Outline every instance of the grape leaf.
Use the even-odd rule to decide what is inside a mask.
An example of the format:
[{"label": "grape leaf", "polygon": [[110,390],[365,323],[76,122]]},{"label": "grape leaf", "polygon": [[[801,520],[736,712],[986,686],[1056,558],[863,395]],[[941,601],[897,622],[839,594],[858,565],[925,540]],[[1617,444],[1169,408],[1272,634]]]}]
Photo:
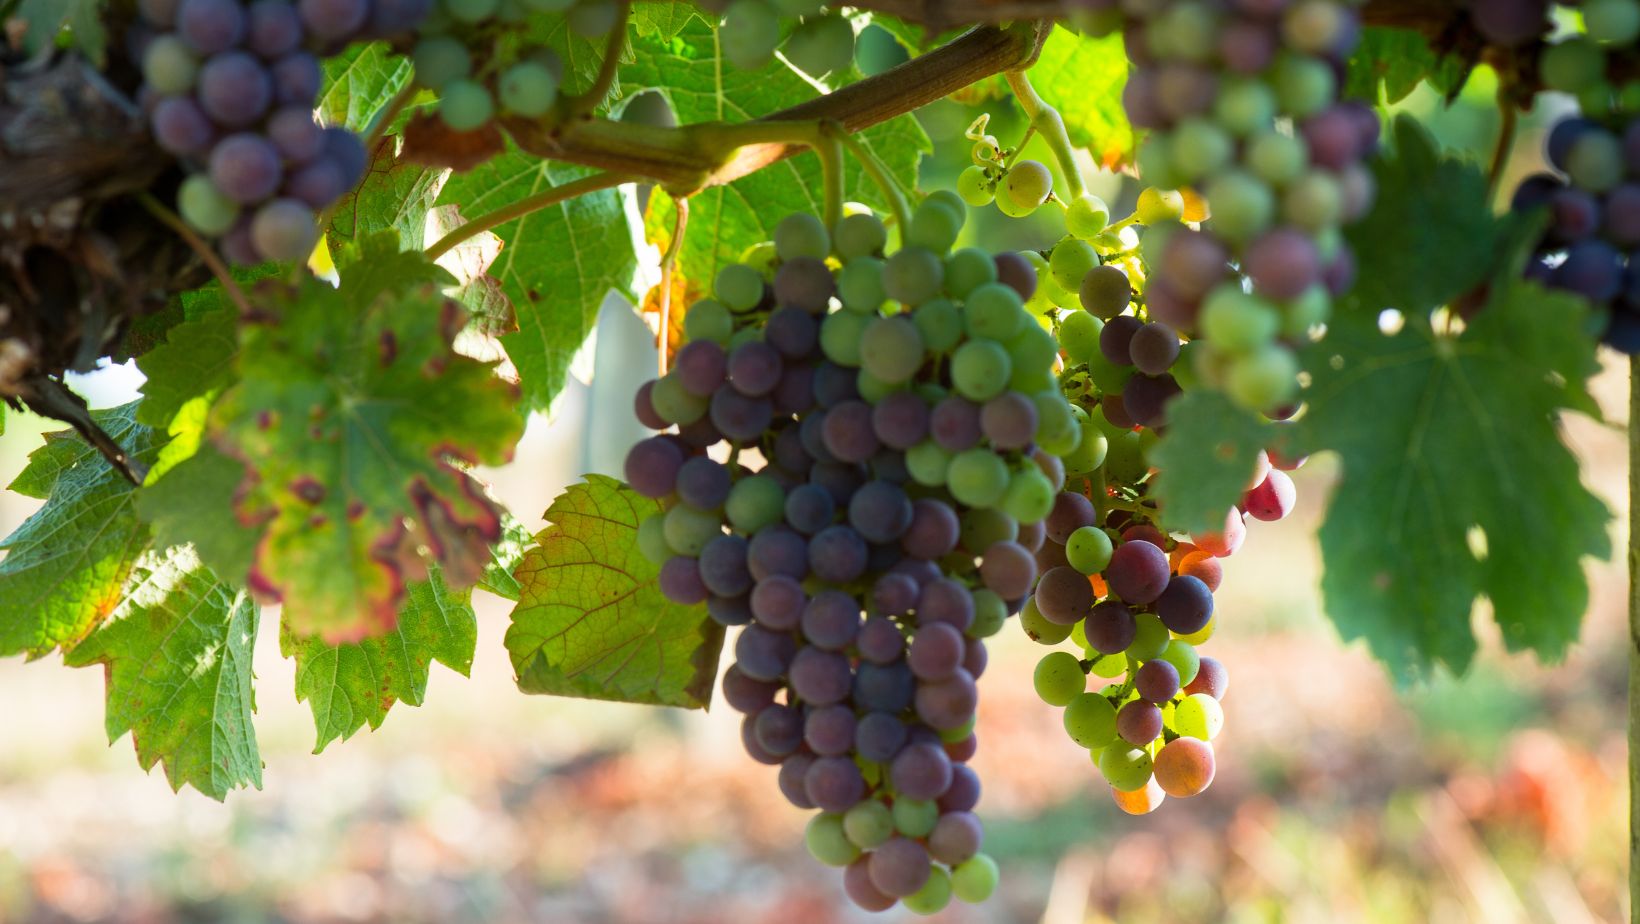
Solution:
[{"label": "grape leaf", "polygon": [[545,516],[549,522],[513,574],[523,589],[505,640],[522,691],[704,709],[708,705],[724,632],[700,607],[683,607],[666,600],[656,583],[659,568],[641,555],[635,542],[638,522],[662,508],[608,476],[588,475],[585,482],[572,486],[555,500]]},{"label": "grape leaf", "polygon": [[661,0],[657,2],[646,1],[635,4],[632,14],[632,25],[639,37],[652,37],[669,42],[694,20],[703,17],[694,4],[677,0]]},{"label": "grape leaf", "polygon": [[428,214],[436,202],[449,174],[448,170],[400,161],[395,157],[395,144],[384,143],[376,151],[369,171],[361,183],[338,203],[329,231],[337,239],[351,242],[380,231],[392,230],[398,233],[401,247],[407,250],[424,249]]},{"label": "grape leaf", "polygon": [[1167,528],[1193,533],[1220,530],[1231,507],[1238,503],[1255,471],[1257,456],[1270,440],[1271,426],[1237,405],[1219,391],[1191,391],[1167,403],[1167,432],[1150,452],[1150,463],[1159,470],[1152,483]]},{"label": "grape leaf", "polygon": [[71,44],[100,67],[105,61],[108,37],[103,23],[105,0],[21,0],[15,15],[29,26],[22,36],[23,48],[31,55],[51,45],[66,25]]},{"label": "grape leaf", "polygon": [[460,308],[437,291],[450,277],[419,253],[400,253],[390,233],[366,240],[359,260],[342,269],[338,288],[308,277],[297,285],[264,287],[257,322],[242,325],[237,383],[212,408],[210,433],[219,449],[243,463],[248,478],[235,497],[235,510],[242,522],[256,525],[261,535],[247,585],[263,599],[284,602],[284,618],[298,634],[318,633],[339,642],[391,627],[406,585],[436,561],[454,586],[469,586],[480,577],[492,542],[501,536],[500,510],[458,464],[500,464],[509,459],[523,427],[514,409],[514,388],[494,375],[492,365],[461,356],[450,347],[464,320]]},{"label": "grape leaf", "polygon": [[1110,169],[1132,162],[1137,140],[1122,105],[1122,93],[1126,84],[1128,67],[1120,32],[1101,38],[1083,37],[1059,25],[1051,31],[1030,71],[1031,82],[1043,99],[1060,112],[1073,145],[1089,150],[1095,161]]},{"label": "grape leaf", "polygon": [[[4,601],[5,619],[0,620],[0,655],[42,656],[58,646],[72,647],[118,606],[127,577],[150,541],[149,531],[136,515],[133,505],[136,490],[72,430],[46,434],[46,445],[32,453],[29,464],[10,487],[27,496],[46,499],[46,503],[0,544],[7,554],[0,561],[0,601]],[[145,465],[153,463],[164,437],[136,421],[136,402],[92,413],[93,419],[134,458]]]},{"label": "grape leaf", "polygon": [[241,583],[248,577],[255,558],[259,531],[239,521],[234,512],[237,492],[246,478],[243,464],[223,454],[207,441],[198,451],[143,487],[136,498],[136,511],[152,530],[157,547],[192,545],[204,564],[220,575]]},{"label": "grape leaf", "polygon": [[252,656],[258,621],[257,609],[245,595],[222,583],[187,549],[173,549],[168,555],[147,557],[138,565],[121,604],[112,615],[64,657],[68,666],[104,665],[107,686],[106,729],[111,743],[130,731],[141,767],[146,770],[163,761],[167,780],[175,791],[188,784],[220,802],[230,790],[248,785],[261,788],[262,765],[252,723],[254,708]]},{"label": "grape leaf", "polygon": [[1426,316],[1414,315],[1392,336],[1380,332],[1375,313],[1355,310],[1336,317],[1325,340],[1311,347],[1304,363],[1315,379],[1307,394],[1310,410],[1296,426],[1302,446],[1337,450],[1343,472],[1319,535],[1325,566],[1322,586],[1327,610],[1346,639],[1365,638],[1374,652],[1404,679],[1438,664],[1462,672],[1477,649],[1469,618],[1476,596],[1488,597],[1509,650],[1532,649],[1546,659],[1559,658],[1575,638],[1589,595],[1580,560],[1585,556],[1609,557],[1608,509],[1580,483],[1578,462],[1562,441],[1555,416],[1575,403],[1596,363],[1584,325],[1590,308],[1579,299],[1518,281],[1496,283],[1490,302],[1457,337],[1435,331]]},{"label": "grape leaf", "polygon": [[281,654],[296,661],[296,699],[308,703],[314,717],[317,735],[314,753],[320,753],[332,740],[345,740],[367,724],[378,729],[395,701],[418,707],[424,700],[432,662],[436,661],[468,677],[476,644],[476,618],[470,604],[470,591],[450,588],[437,568],[430,570],[428,579],[410,585],[395,627],[387,633],[352,643],[330,644],[317,637],[296,634],[287,619],[280,627]]},{"label": "grape leaf", "polygon": [[1448,303],[1494,276],[1501,269],[1500,260],[1514,260],[1518,251],[1505,243],[1513,239],[1527,219],[1511,216],[1500,220],[1492,215],[1487,179],[1476,163],[1442,154],[1434,137],[1414,119],[1405,115],[1392,123],[1393,143],[1373,164],[1379,193],[1373,210],[1346,232],[1361,270],[1349,299],[1374,311],[1393,307],[1409,314],[1424,313]]},{"label": "grape leaf", "polygon": [[532,544],[533,537],[522,523],[509,514],[503,520],[503,537],[492,548],[492,558],[477,586],[505,599],[517,602],[523,590],[513,573]]},{"label": "grape leaf", "polygon": [[139,422],[155,428],[166,427],[187,402],[201,396],[213,396],[234,382],[233,366],[238,350],[238,313],[223,307],[179,324],[170,331],[165,342],[151,350],[136,362],[146,378],[143,387],[144,400],[137,406],[136,417]]},{"label": "grape leaf", "polygon": [[[607,292],[613,289],[630,298],[639,263],[627,192],[613,189],[590,193],[526,215],[492,230],[506,243],[489,270],[513,305],[519,331],[502,337],[502,343],[519,373],[527,408],[546,409],[562,387],[572,359],[590,333]],[[452,175],[438,201],[459,204],[468,219],[589,174],[585,168],[553,163],[512,150],[465,174]]]},{"label": "grape leaf", "polygon": [[[779,60],[757,71],[739,70],[716,60],[712,28],[696,20],[669,45],[649,38],[637,41],[637,61],[620,69],[620,80],[632,93],[651,87],[666,95],[681,123],[721,120],[735,122],[752,120],[815,97],[815,87]],[[721,265],[738,259],[748,246],[771,239],[774,226],[790,212],[822,212],[822,175],[818,159],[810,152],[782,161],[732,183],[703,190],[690,198],[690,219],[680,257],[680,269],[688,279],[711,280]],[[882,159],[896,182],[904,189],[914,188],[921,156],[932,144],[915,118],[907,114],[872,127],[855,137]],[[855,160],[845,157],[845,196],[881,209],[886,203]],[[658,199],[650,211],[651,225],[670,230],[675,212],[668,201]]]},{"label": "grape leaf", "polygon": [[1402,101],[1427,79],[1436,91],[1447,96],[1456,93],[1467,80],[1470,68],[1454,54],[1437,55],[1426,36],[1416,30],[1381,27],[1369,27],[1364,30],[1361,42],[1349,60],[1343,96],[1371,103],[1395,104]]},{"label": "grape leaf", "polygon": [[363,132],[399,91],[411,81],[413,66],[408,58],[393,53],[384,41],[353,45],[338,55],[324,59],[324,81],[316,108],[323,124],[343,126],[356,132]]}]

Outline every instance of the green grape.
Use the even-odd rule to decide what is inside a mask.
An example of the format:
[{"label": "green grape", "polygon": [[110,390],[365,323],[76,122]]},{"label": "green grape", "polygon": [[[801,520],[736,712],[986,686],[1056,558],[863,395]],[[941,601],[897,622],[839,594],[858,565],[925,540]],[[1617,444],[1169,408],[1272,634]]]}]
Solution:
[{"label": "green grape", "polygon": [[1257,133],[1247,143],[1245,161],[1256,177],[1270,184],[1283,185],[1298,177],[1308,167],[1309,155],[1308,146],[1303,139],[1271,129]]},{"label": "green grape", "polygon": [[1572,146],[1567,155],[1566,172],[1575,185],[1595,193],[1608,192],[1624,180],[1624,155],[1621,142],[1615,136],[1603,131],[1590,131],[1584,133]]},{"label": "green grape", "polygon": [[1000,874],[995,860],[985,853],[979,853],[954,867],[950,874],[952,890],[957,899],[967,904],[979,904],[989,899],[998,885]]},{"label": "green grape", "polygon": [[944,273],[944,293],[954,298],[965,298],[978,287],[997,280],[997,270],[994,258],[978,248],[963,248],[946,257]]},{"label": "green grape", "polygon": [[938,255],[948,253],[961,231],[963,216],[955,214],[943,205],[929,201],[920,205],[914,212],[911,218],[907,240],[909,245],[926,249]]},{"label": "green grape", "polygon": [[1213,213],[1208,224],[1211,229],[1233,243],[1243,243],[1251,240],[1269,227],[1273,219],[1276,205],[1273,192],[1267,184],[1249,173],[1232,168],[1218,176],[1209,186],[1206,195],[1212,205]]},{"label": "green grape", "polygon": [[790,33],[782,52],[790,63],[812,76],[821,77],[829,73],[841,73],[849,69],[854,62],[855,36],[852,25],[846,17],[834,14],[807,17]]},{"label": "green grape", "polygon": [[1009,474],[1006,463],[989,449],[976,447],[958,453],[952,457],[947,474],[948,489],[958,501],[972,507],[991,507],[1001,500],[1008,486]]},{"label": "green grape", "polygon": [[440,7],[453,19],[461,23],[474,24],[493,17],[499,9],[499,0],[442,0]]},{"label": "green grape", "polygon": [[793,213],[781,220],[774,231],[774,243],[777,256],[783,261],[805,258],[823,260],[830,254],[832,247],[830,237],[823,223],[813,215],[805,213]]},{"label": "green grape", "polygon": [[1007,604],[1000,596],[986,588],[980,588],[972,592],[975,614],[973,622],[967,631],[968,635],[975,638],[986,638],[996,635],[1005,625],[1008,614]]},{"label": "green grape", "polygon": [[1181,686],[1187,685],[1195,679],[1200,667],[1200,657],[1193,645],[1180,639],[1172,639],[1168,643],[1160,658],[1173,665],[1178,670]]},{"label": "green grape", "polygon": [[766,475],[754,475],[739,480],[733,485],[725,505],[725,513],[728,521],[736,532],[751,534],[764,527],[781,521],[784,516],[785,490],[773,477]]},{"label": "green grape", "polygon": [[1330,173],[1323,170],[1313,170],[1305,173],[1290,184],[1282,196],[1282,217],[1285,222],[1308,232],[1315,233],[1341,226],[1343,219],[1344,195],[1341,183]]},{"label": "green grape", "polygon": [[957,191],[967,205],[977,208],[981,208],[990,204],[995,200],[995,192],[985,168],[977,165],[970,165],[959,174],[956,186]]},{"label": "green grape", "polygon": [[833,362],[843,366],[858,367],[861,361],[861,344],[863,333],[874,317],[849,311],[837,311],[825,317],[820,326],[819,341],[823,354]]},{"label": "green grape", "polygon": [[1078,449],[1080,445],[1080,424],[1074,416],[1070,406],[1058,389],[1051,389],[1033,395],[1033,402],[1037,411],[1038,421],[1037,444],[1051,454],[1062,457]]},{"label": "green grape", "polygon": [[1102,530],[1094,526],[1083,526],[1074,531],[1068,539],[1065,547],[1067,560],[1075,569],[1084,574],[1092,575],[1103,571],[1109,564],[1114,548],[1111,538]]},{"label": "green grape", "polygon": [[1223,711],[1218,701],[1206,693],[1196,693],[1185,697],[1174,710],[1172,726],[1179,735],[1212,741],[1222,729],[1224,721]]},{"label": "green grape", "polygon": [[1584,0],[1583,15],[1585,28],[1590,38],[1600,42],[1621,46],[1632,45],[1640,34],[1640,4],[1632,0]]},{"label": "green grape", "polygon": [[964,512],[960,518],[960,541],[963,549],[983,551],[996,541],[1012,541],[1017,538],[1019,525],[1016,519],[1001,510],[983,508]]},{"label": "green grape", "polygon": [[678,503],[664,514],[664,532],[667,541],[676,554],[697,556],[708,541],[721,535],[722,529],[716,513],[696,509],[686,504]]},{"label": "green grape", "polygon": [[763,241],[747,247],[740,256],[739,262],[751,269],[765,279],[771,277],[775,271],[779,256],[773,241]]},{"label": "green grape", "polygon": [[1052,174],[1045,165],[1036,160],[1022,160],[1016,162],[1010,169],[1003,182],[1004,197],[1014,206],[1028,214],[1043,204],[1052,192]]},{"label": "green grape", "polygon": [[1079,661],[1073,654],[1063,651],[1054,651],[1044,656],[1035,668],[1033,683],[1039,698],[1048,705],[1065,707],[1086,690],[1086,675],[1082,669]]},{"label": "green grape", "polygon": [[1201,388],[1203,384],[1195,366],[1196,353],[1205,346],[1203,341],[1193,340],[1181,344],[1179,356],[1170,371],[1182,390],[1191,391]]},{"label": "green grape", "polygon": [[860,393],[862,399],[871,404],[876,404],[889,395],[904,388],[904,384],[889,383],[873,375],[868,370],[861,368],[857,375],[857,389]]},{"label": "green grape", "polygon": [[907,471],[916,483],[929,487],[938,487],[946,484],[952,459],[951,453],[931,440],[926,440],[907,450],[906,456]]},{"label": "green grape", "polygon": [[938,804],[932,800],[924,801],[900,798],[896,799],[891,809],[894,826],[902,834],[908,837],[917,838],[925,837],[932,831],[940,813]]},{"label": "green grape", "polygon": [[1003,510],[1016,519],[1025,522],[1034,522],[1045,518],[1052,509],[1056,492],[1054,485],[1036,465],[1031,464],[1011,476],[1001,503]]},{"label": "green grape", "polygon": [[1119,746],[1105,748],[1101,755],[1098,766],[1101,773],[1114,788],[1123,792],[1132,792],[1143,788],[1149,781],[1152,775],[1153,759],[1145,749]]},{"label": "green grape", "polygon": [[1138,204],[1133,211],[1138,217],[1139,225],[1164,225],[1164,223],[1178,223],[1184,216],[1184,196],[1175,190],[1149,187],[1138,194]]},{"label": "green grape", "polygon": [[[1284,305],[1282,324],[1282,335],[1294,340],[1306,339],[1312,329],[1327,322],[1330,316],[1332,304],[1329,294],[1323,286],[1317,285]],[[1189,358],[1181,356],[1181,363]]]},{"label": "green grape", "polygon": [[1137,156],[1137,163],[1141,179],[1154,187],[1167,188],[1175,188],[1183,183],[1181,176],[1173,164],[1173,148],[1171,136],[1158,134],[1152,134],[1139,149]]},{"label": "green grape", "polygon": [[1056,645],[1067,639],[1072,628],[1048,621],[1041,613],[1035,602],[1033,597],[1028,597],[1020,612],[1020,623],[1029,638],[1043,645]]},{"label": "green grape", "polygon": [[1319,59],[1290,54],[1277,61],[1273,71],[1273,84],[1280,107],[1287,114],[1300,119],[1314,115],[1332,103],[1337,90],[1336,79],[1329,64]]},{"label": "green grape", "polygon": [[1116,738],[1116,710],[1104,696],[1097,693],[1083,692],[1077,694],[1067,706],[1064,713],[1063,722],[1067,735],[1080,746],[1090,749],[1108,747]]},{"label": "green grape", "polygon": [[941,188],[928,193],[924,201],[926,203],[941,206],[948,209],[959,221],[959,226],[966,221],[967,213],[967,207],[960,196],[954,190]]},{"label": "green grape", "polygon": [[199,62],[183,39],[174,34],[159,34],[151,40],[144,54],[142,62],[143,77],[154,92],[163,95],[174,95],[186,93],[192,90],[198,74]]},{"label": "green grape", "polygon": [[931,251],[920,247],[904,247],[888,259],[883,268],[883,284],[889,298],[912,306],[920,304],[938,295],[943,285],[944,266],[941,258]]},{"label": "green grape", "polygon": [[910,379],[923,364],[924,346],[919,330],[910,319],[897,316],[872,318],[862,332],[859,344],[859,354],[861,367],[871,375],[889,385],[898,385]]},{"label": "green grape", "polygon": [[1274,93],[1266,84],[1255,78],[1242,78],[1227,82],[1222,88],[1215,104],[1214,117],[1233,136],[1245,138],[1269,128],[1277,116],[1277,103]]},{"label": "green grape", "polygon": [[1091,242],[1074,237],[1066,237],[1056,244],[1049,257],[1049,271],[1057,285],[1068,292],[1078,290],[1088,271],[1102,263]]},{"label": "green grape", "polygon": [[733,312],[742,313],[755,307],[764,299],[764,277],[755,269],[743,263],[733,263],[724,266],[718,273],[714,281],[714,295]]},{"label": "green grape", "polygon": [[883,283],[883,261],[872,256],[860,256],[849,260],[838,273],[836,279],[838,299],[848,311],[874,315],[888,298]]},{"label": "green grape", "polygon": [[503,74],[498,85],[499,96],[504,109],[521,116],[533,118],[546,114],[557,100],[558,82],[556,76],[544,65],[538,62],[526,60],[514,65]]},{"label": "green grape", "polygon": [[1128,656],[1142,662],[1158,658],[1163,655],[1172,639],[1169,631],[1157,616],[1147,613],[1137,613],[1135,616],[1137,628],[1135,639],[1126,652]]},{"label": "green grape", "polygon": [[687,311],[684,318],[684,332],[687,340],[709,340],[721,344],[726,343],[734,332],[734,320],[727,307],[714,299],[706,298],[695,302]]},{"label": "green grape", "polygon": [[1109,655],[1097,654],[1093,659],[1092,675],[1107,679],[1111,679],[1123,676],[1128,670],[1128,663],[1125,655]]},{"label": "green grape", "polygon": [[1269,345],[1279,332],[1281,318],[1277,310],[1266,300],[1242,291],[1237,284],[1224,284],[1211,291],[1203,306],[1199,321],[1203,335],[1217,349],[1234,354],[1250,353]]},{"label": "green grape", "polygon": [[206,174],[193,174],[183,181],[178,190],[178,212],[186,223],[202,234],[212,237],[220,236],[232,228],[239,214],[239,204],[221,193]]},{"label": "green grape", "polygon": [[822,813],[812,818],[805,830],[806,846],[813,857],[825,865],[839,867],[847,865],[859,856],[859,848],[849,840],[845,832],[842,815],[831,813]]},{"label": "green grape", "polygon": [[482,127],[490,121],[494,113],[494,101],[488,89],[478,82],[463,77],[447,82],[442,89],[438,107],[439,116],[450,129],[459,132],[470,132]]},{"label": "green grape", "polygon": [[1295,397],[1298,389],[1297,377],[1300,371],[1297,360],[1289,350],[1272,344],[1246,355],[1237,357],[1231,362],[1225,384],[1225,391],[1243,407],[1256,410],[1267,410],[1289,402]]},{"label": "green grape", "polygon": [[900,899],[905,908],[913,913],[926,916],[935,914],[942,910],[949,904],[953,889],[950,875],[945,868],[936,864],[932,866],[928,880],[914,893]]},{"label": "green grape", "polygon": [[639,525],[637,532],[637,543],[641,554],[654,564],[661,565],[670,559],[674,554],[665,537],[664,525],[665,517],[663,513],[655,513],[644,519]]},{"label": "green grape", "polygon": [[1091,473],[1104,464],[1109,452],[1109,439],[1090,421],[1084,420],[1078,424],[1080,438],[1074,450],[1063,455],[1064,465],[1068,473],[1078,475]]},{"label": "green grape", "polygon": [[1222,24],[1215,9],[1201,3],[1187,2],[1175,4],[1164,13],[1156,28],[1148,30],[1150,34],[1163,37],[1170,57],[1178,57],[1194,63],[1206,63],[1216,51]]},{"label": "green grape", "polygon": [[1548,88],[1574,94],[1603,81],[1606,68],[1606,56],[1604,50],[1592,41],[1580,35],[1547,47],[1539,61],[1540,78]]},{"label": "green grape", "polygon": [[1575,94],[1579,107],[1583,112],[1594,113],[1603,113],[1611,108],[1616,90],[1610,83],[1604,80],[1599,80],[1584,87]]},{"label": "green grape", "polygon": [[656,381],[651,391],[651,402],[657,414],[667,422],[686,426],[700,419],[708,409],[707,399],[692,395],[683,388],[676,375],[669,373]]},{"label": "green grape", "polygon": [[923,343],[928,350],[935,353],[944,353],[949,351],[961,341],[964,331],[963,312],[949,300],[937,297],[920,305],[912,312],[912,319],[922,337]]},{"label": "green grape", "polygon": [[763,338],[761,329],[755,326],[748,326],[737,330],[731,337],[725,348],[727,352],[732,353],[734,349],[746,343],[753,342],[761,342]]},{"label": "green grape", "polygon": [[[1014,390],[1029,393],[1051,389],[1057,384],[1051,371],[1058,354],[1058,346],[1053,336],[1039,324],[1027,320],[1020,331],[1005,343],[1013,369],[1009,384]],[[1025,317],[1021,308],[1020,315]]]},{"label": "green grape", "polygon": [[1002,345],[990,340],[968,340],[953,353],[950,372],[952,383],[958,393],[973,401],[982,402],[997,396],[1007,387],[1012,371],[1010,358]]},{"label": "green grape", "polygon": [[756,70],[770,63],[781,36],[779,13],[764,0],[733,0],[724,11],[719,36],[723,57],[740,70]]},{"label": "green grape", "polygon": [[892,837],[895,831],[895,825],[891,810],[882,801],[871,799],[857,804],[844,813],[842,822],[845,835],[856,846],[862,850],[871,850],[884,843]]},{"label": "green grape", "polygon": [[1192,118],[1184,121],[1175,129],[1172,161],[1175,168],[1186,183],[1194,183],[1205,177],[1217,174],[1231,161],[1235,153],[1235,142],[1227,132],[1214,122],[1204,118]]},{"label": "green grape", "polygon": [[978,287],[968,294],[964,308],[967,332],[970,337],[1001,341],[1007,341],[1019,334],[1027,322],[1018,293],[1011,287],[1004,284],[992,282]]},{"label": "green grape", "polygon": [[1110,210],[1108,205],[1100,198],[1091,194],[1084,194],[1071,201],[1066,211],[1066,224],[1068,232],[1078,238],[1091,241],[1106,229],[1110,220]]},{"label": "green grape", "polygon": [[[869,257],[874,259],[881,254],[887,243],[887,228],[875,214],[860,213],[845,216],[838,223],[832,240],[838,255],[846,261]],[[880,262],[877,268],[880,274]]]}]

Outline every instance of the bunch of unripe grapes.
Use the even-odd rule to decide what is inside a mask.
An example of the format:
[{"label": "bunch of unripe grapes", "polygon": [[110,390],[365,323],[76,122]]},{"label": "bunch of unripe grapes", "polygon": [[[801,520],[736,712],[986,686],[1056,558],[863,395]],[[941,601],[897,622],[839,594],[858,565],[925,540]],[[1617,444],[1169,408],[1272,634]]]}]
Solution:
[{"label": "bunch of unripe grapes", "polygon": [[156,144],[180,159],[190,172],[178,190],[177,207],[182,218],[202,235],[218,239],[227,259],[240,264],[304,259],[317,240],[316,214],[334,203],[364,176],[367,155],[359,139],[346,129],[316,125],[313,112],[322,77],[319,56],[336,52],[352,41],[394,36],[411,30],[426,12],[427,0],[140,0],[141,23],[128,36],[133,56],[143,64],[142,99]]},{"label": "bunch of unripe grapes", "polygon": [[1526,178],[1514,193],[1513,208],[1523,211],[1546,208],[1550,220],[1526,269],[1527,276],[1550,287],[1576,293],[1608,311],[1603,340],[1629,355],[1640,351],[1640,221],[1640,118],[1597,120],[1574,115],[1557,123],[1548,135],[1547,150],[1549,163],[1561,173],[1542,173]]},{"label": "bunch of unripe grapes", "polygon": [[701,4],[721,13],[720,45],[723,56],[731,65],[744,70],[755,70],[769,65],[778,49],[791,64],[815,78],[848,70],[854,62],[855,32],[849,19],[836,9],[828,10],[821,0],[732,0]]},{"label": "bunch of unripe grapes", "polygon": [[[1561,4],[1579,10],[1585,31],[1571,34],[1538,50],[1538,76],[1545,88],[1576,95],[1585,113],[1603,115],[1615,108],[1631,112],[1640,111],[1640,82],[1628,77],[1633,68],[1613,68],[1614,59],[1631,51],[1640,33],[1640,0],[1584,0],[1578,3]],[[1501,48],[1525,48],[1545,40],[1552,28],[1551,14],[1556,4],[1543,0],[1475,0],[1468,13],[1475,28],[1491,44]]]},{"label": "bunch of unripe grapes", "polygon": [[1344,60],[1359,38],[1360,24],[1353,6],[1339,0],[1102,0],[1093,4],[1108,26],[1122,25],[1133,72],[1124,90],[1124,106],[1133,125],[1150,132],[1138,155],[1141,177],[1155,189],[1200,189],[1210,213],[1198,227],[1177,225],[1146,243],[1146,262],[1151,274],[1146,294],[1153,320],[1201,337],[1196,366],[1203,384],[1220,389],[1249,410],[1268,412],[1296,401],[1299,369],[1290,344],[1304,339],[1328,319],[1332,298],[1353,284],[1354,262],[1340,231],[1343,225],[1367,212],[1374,192],[1371,176],[1361,162],[1376,144],[1379,123],[1369,107],[1337,101]]},{"label": "bunch of unripe grapes", "polygon": [[983,639],[996,633],[1032,592],[1042,525],[1064,480],[1058,454],[1075,450],[1080,432],[1052,373],[1058,348],[1050,332],[1023,308],[1032,274],[1024,259],[954,247],[966,216],[960,199],[936,192],[916,208],[893,254],[884,223],[871,214],[850,214],[831,229],[810,215],[792,215],[778,225],[773,242],[718,272],[711,295],[690,305],[684,319],[685,338],[668,373],[640,388],[635,411],[644,424],[669,431],[634,446],[625,473],[635,491],[663,501],[664,511],[642,522],[637,543],[660,566],[659,587],[676,604],[702,605],[724,626],[741,627],[722,689],[729,704],[744,714],[743,741],[753,759],[778,766],[781,791],[799,808],[818,810],[806,833],[809,850],[824,863],[845,867],[845,890],[858,905],[878,911],[898,903],[931,914],[953,898],[982,902],[996,886],[997,866],[980,851],[979,780],[965,763],[975,752],[976,681],[988,662]]}]

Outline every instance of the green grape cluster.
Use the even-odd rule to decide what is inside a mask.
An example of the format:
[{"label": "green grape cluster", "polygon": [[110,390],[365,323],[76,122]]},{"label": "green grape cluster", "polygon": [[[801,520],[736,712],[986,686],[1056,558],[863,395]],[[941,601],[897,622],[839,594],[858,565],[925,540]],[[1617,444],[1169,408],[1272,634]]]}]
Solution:
[{"label": "green grape cluster", "polygon": [[[1598,119],[1614,112],[1631,113],[1640,112],[1640,80],[1634,79],[1633,50],[1640,33],[1640,0],[1585,0],[1580,6],[1584,31],[1571,33],[1543,49],[1538,59],[1540,80],[1546,88],[1575,95],[1585,115]],[[1536,39],[1548,32],[1548,19],[1540,3],[1538,9],[1517,12],[1506,22],[1492,23],[1485,19],[1477,20],[1477,26],[1493,43],[1511,45],[1523,34]],[[1513,8],[1519,3],[1502,3],[1501,7]],[[1517,26],[1512,32],[1503,26]]]},{"label": "green grape cluster", "polygon": [[724,58],[735,67],[745,70],[755,70],[769,65],[778,49],[792,65],[816,78],[846,71],[853,65],[856,38],[852,21],[835,9],[828,10],[821,0],[732,0],[721,10],[720,45]]}]

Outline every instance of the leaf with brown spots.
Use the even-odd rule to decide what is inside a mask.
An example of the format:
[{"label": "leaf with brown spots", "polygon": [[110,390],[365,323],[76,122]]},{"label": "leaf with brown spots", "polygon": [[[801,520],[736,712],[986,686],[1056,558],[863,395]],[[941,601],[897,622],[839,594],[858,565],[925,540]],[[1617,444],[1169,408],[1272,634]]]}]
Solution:
[{"label": "leaf with brown spots", "polygon": [[460,172],[471,170],[505,151],[506,147],[502,134],[493,121],[472,132],[458,132],[451,129],[432,112],[421,112],[410,119],[404,130],[404,144],[398,158],[403,162],[436,167],[448,167]]}]

